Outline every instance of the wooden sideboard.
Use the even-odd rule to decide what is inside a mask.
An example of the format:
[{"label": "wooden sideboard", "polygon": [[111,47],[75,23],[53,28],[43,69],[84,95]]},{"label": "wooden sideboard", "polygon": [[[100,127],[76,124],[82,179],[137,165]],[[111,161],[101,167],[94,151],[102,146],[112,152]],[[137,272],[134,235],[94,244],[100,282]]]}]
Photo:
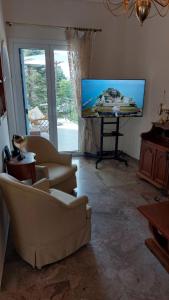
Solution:
[{"label": "wooden sideboard", "polygon": [[142,141],[141,145],[141,149],[138,176],[148,181],[156,186],[156,187],[164,189],[169,190],[169,121],[163,124],[159,123],[154,123],[150,131],[145,133],[141,134]]}]

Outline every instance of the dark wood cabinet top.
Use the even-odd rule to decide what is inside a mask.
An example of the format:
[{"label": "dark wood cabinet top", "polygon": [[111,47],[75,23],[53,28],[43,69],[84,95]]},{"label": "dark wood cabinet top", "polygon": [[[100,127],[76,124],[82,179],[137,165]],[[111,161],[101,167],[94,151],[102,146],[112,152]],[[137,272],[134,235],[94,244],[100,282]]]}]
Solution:
[{"label": "dark wood cabinet top", "polygon": [[167,148],[169,148],[169,122],[163,123],[154,122],[152,127],[150,131],[142,133],[141,136],[142,139],[146,141],[148,141],[157,145]]},{"label": "dark wood cabinet top", "polygon": [[149,222],[149,223],[155,227],[169,240],[169,201],[167,201],[165,202],[158,203],[142,206],[141,205],[138,209],[144,216]]}]

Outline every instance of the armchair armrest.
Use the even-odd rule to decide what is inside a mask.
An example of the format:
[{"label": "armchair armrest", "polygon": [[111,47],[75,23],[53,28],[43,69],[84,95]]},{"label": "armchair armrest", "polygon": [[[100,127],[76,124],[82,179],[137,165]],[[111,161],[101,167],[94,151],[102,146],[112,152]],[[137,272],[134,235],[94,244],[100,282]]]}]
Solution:
[{"label": "armchair armrest", "polygon": [[35,165],[36,172],[36,176],[37,180],[39,180],[43,178],[49,178],[49,174],[48,169],[46,166],[40,165]]},{"label": "armchair armrest", "polygon": [[[59,164],[66,165],[70,166],[72,162],[72,155],[70,154],[60,153],[58,151],[55,159],[55,162],[58,162]],[[53,162],[53,159],[52,160]]]},{"label": "armchair armrest", "polygon": [[32,186],[37,189],[40,190],[44,191],[48,193],[49,191],[50,185],[49,184],[49,180],[45,178],[42,179],[34,183]]},{"label": "armchair armrest", "polygon": [[67,204],[68,209],[69,208],[73,208],[83,205],[87,205],[88,203],[88,197],[86,196],[81,196],[77,198],[75,199],[77,200],[75,200],[69,204]]},{"label": "armchair armrest", "polygon": [[68,209],[75,208],[82,206],[87,206],[88,201],[88,197],[87,196],[83,196],[77,197],[77,198],[73,196],[63,192],[59,190],[54,189],[50,189],[49,192],[52,197],[57,200],[57,204],[58,203],[62,206]]}]

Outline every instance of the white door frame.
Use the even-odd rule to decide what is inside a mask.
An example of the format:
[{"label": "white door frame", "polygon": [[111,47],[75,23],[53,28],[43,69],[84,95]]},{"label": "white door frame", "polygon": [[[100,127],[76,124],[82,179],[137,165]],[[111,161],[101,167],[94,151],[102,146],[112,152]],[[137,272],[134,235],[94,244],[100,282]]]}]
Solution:
[{"label": "white door frame", "polygon": [[17,39],[10,39],[9,42],[9,53],[10,57],[12,78],[13,86],[14,102],[16,126],[17,133],[22,135],[26,135],[26,129],[25,110],[23,94],[22,87],[20,62],[19,49],[40,49],[45,50],[46,66],[47,93],[48,99],[48,119],[50,120],[49,125],[49,134],[51,142],[57,147],[57,126],[56,103],[55,79],[54,60],[54,50],[66,50],[66,42],[61,41],[61,42],[56,43],[56,41],[45,40],[37,41],[33,40]]}]

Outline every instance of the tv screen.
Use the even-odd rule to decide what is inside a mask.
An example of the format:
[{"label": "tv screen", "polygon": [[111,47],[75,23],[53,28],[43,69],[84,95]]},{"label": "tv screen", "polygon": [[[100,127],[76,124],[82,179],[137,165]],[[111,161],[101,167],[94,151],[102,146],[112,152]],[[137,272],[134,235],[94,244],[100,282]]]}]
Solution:
[{"label": "tv screen", "polygon": [[82,117],[93,117],[116,116],[142,116],[143,114],[144,95],[145,85],[145,80],[118,80],[82,79]]}]

